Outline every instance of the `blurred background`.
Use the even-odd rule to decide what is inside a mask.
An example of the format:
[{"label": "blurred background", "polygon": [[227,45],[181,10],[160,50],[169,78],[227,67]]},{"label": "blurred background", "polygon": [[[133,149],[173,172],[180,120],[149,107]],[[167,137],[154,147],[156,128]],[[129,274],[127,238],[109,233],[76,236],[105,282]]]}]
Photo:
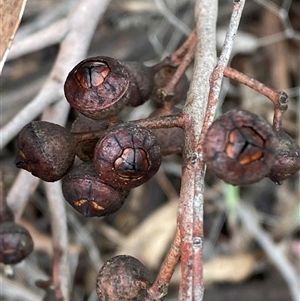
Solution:
[{"label": "blurred background", "polygon": [[[206,177],[204,224],[205,235],[204,246],[204,265],[205,301],[232,301],[236,300],[277,301],[293,301],[290,293],[293,283],[287,275],[292,269],[299,281],[300,265],[300,198],[299,173],[291,177],[281,185],[276,185],[267,178],[258,183],[245,187],[234,187],[226,184],[208,171]],[[161,168],[157,175],[147,183],[132,190],[122,209],[110,217],[86,219],[67,204],[69,251],[69,264],[72,293],[71,301],[97,300],[95,293],[95,279],[98,271],[105,261],[117,254],[133,255],[144,263],[155,277],[167,252],[174,235],[181,179],[181,155],[171,155],[165,157]],[[256,0],[246,2],[230,65],[240,71],[276,89],[285,91],[289,96],[289,108],[284,114],[283,129],[299,143],[300,139],[299,123],[300,99],[300,0],[278,1]],[[195,0],[112,0],[96,29],[87,56],[106,55],[125,61],[139,61],[151,66],[173,52],[187,37],[194,25],[194,12]],[[67,18],[77,5],[78,0],[28,0],[20,27],[1,75],[1,108],[0,113],[1,127],[10,122],[38,93],[49,76],[60,48],[58,24]],[[31,233],[35,242],[35,250],[24,262],[12,267],[0,265],[3,301],[42,300],[44,292],[34,284],[38,280],[48,280],[51,276],[52,252],[51,239],[51,218],[49,214],[47,196],[43,182],[38,182],[31,190],[19,220]],[[219,114],[236,107],[244,108],[260,115],[272,123],[273,105],[267,98],[248,88],[224,78],[220,99]],[[17,150],[14,135],[1,152],[0,162],[4,175],[4,187],[8,194],[19,173],[13,163]],[[217,26],[217,45],[220,52],[232,10],[232,1],[220,1]],[[124,121],[146,117],[158,107],[151,99],[139,108],[126,108],[122,114]],[[176,300],[180,279],[179,268],[173,276],[166,300]],[[66,125],[69,129],[77,114],[69,109]],[[26,51],[22,50],[27,38],[36,35],[36,39]],[[42,36],[49,33],[48,42],[40,43],[38,32]],[[187,70],[187,77],[191,78],[192,70]]]}]

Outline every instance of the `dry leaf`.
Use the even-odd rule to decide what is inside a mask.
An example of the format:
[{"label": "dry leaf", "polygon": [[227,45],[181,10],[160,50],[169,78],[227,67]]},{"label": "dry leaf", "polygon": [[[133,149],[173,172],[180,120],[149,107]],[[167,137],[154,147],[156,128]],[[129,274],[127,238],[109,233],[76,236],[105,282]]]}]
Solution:
[{"label": "dry leaf", "polygon": [[255,267],[256,259],[253,254],[245,253],[241,253],[225,256],[217,257],[205,263],[204,264],[204,284],[207,285],[214,283],[223,282],[231,282],[235,283],[240,282],[248,278],[253,272]]},{"label": "dry leaf", "polygon": [[176,220],[178,203],[175,201],[171,201],[161,207],[152,214],[137,228],[131,232],[129,236],[125,240],[125,245],[118,249],[117,254],[125,254],[133,256],[142,261],[145,266],[150,269],[158,269],[161,263],[162,258],[168,249],[175,233],[176,225]]},{"label": "dry leaf", "polygon": [[0,39],[1,43],[0,52],[0,74],[4,64],[8,53],[10,48],[16,32],[18,28],[24,11],[25,5],[27,0],[1,0],[0,5],[0,17],[2,29]]}]

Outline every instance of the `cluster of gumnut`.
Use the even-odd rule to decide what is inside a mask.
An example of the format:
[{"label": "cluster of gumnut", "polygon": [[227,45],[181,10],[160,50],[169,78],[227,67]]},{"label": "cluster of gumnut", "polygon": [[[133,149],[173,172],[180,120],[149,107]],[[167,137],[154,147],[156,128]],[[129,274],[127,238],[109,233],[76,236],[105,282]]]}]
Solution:
[{"label": "cluster of gumnut", "polygon": [[[120,122],[118,114],[127,106],[139,106],[149,99],[151,94],[158,89],[158,84],[164,84],[173,74],[176,69],[169,66],[162,66],[159,70],[134,62],[121,63],[117,60],[109,57],[95,57],[84,60],[74,67],[67,77],[64,87],[66,99],[79,114],[74,122],[70,131],[59,125],[44,121],[33,121],[26,125],[20,132],[18,138],[18,153],[15,163],[18,168],[22,168],[45,181],[56,181],[63,178],[62,187],[65,200],[86,217],[103,216],[116,212],[122,205],[130,190],[146,182],[156,173],[160,166],[162,155],[181,151],[183,140],[183,131],[179,128],[175,128],[168,131],[158,129],[151,131],[133,122]],[[187,77],[183,77],[178,85],[183,87],[176,97],[184,100],[188,85]],[[160,107],[151,116],[174,114],[178,110],[174,107],[167,109]],[[76,156],[81,160],[81,164],[73,164]]]},{"label": "cluster of gumnut", "polygon": [[[148,130],[135,122],[119,122],[118,114],[127,106],[139,106],[151,98],[161,104],[160,100],[156,97],[156,91],[166,85],[170,80],[176,69],[169,65],[158,65],[149,68],[142,64],[133,62],[122,63],[110,57],[94,57],[82,61],[72,69],[66,80],[64,88],[67,101],[80,113],[70,131],[59,125],[43,121],[34,121],[25,126],[21,131],[18,138],[19,151],[15,162],[17,167],[25,169],[45,181],[55,181],[62,179],[63,194],[67,202],[86,217],[108,215],[117,211],[123,204],[131,189],[148,181],[159,170],[162,155],[182,152],[184,136],[182,129],[178,128]],[[208,166],[220,178],[229,183],[236,185],[245,185],[257,182],[267,176],[277,183],[281,183],[285,179],[300,169],[300,151],[295,141],[282,131],[277,132],[262,118],[248,111],[237,109],[224,114],[216,120],[208,130],[203,147],[204,158]],[[97,286],[98,297],[102,300],[146,300],[146,291],[151,282],[148,271],[140,262],[129,256],[117,256],[106,263],[99,272]],[[175,115],[180,111],[174,104],[185,100],[188,84],[186,77],[182,77],[176,86],[171,105],[159,107],[151,116]],[[83,162],[73,165],[76,156]]]}]

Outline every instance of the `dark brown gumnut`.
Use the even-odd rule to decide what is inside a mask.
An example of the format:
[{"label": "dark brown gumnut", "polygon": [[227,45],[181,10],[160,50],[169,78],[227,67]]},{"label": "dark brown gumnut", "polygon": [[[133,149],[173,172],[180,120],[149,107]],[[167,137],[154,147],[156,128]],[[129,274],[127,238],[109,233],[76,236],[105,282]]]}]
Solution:
[{"label": "dark brown gumnut", "polygon": [[73,68],[67,77],[64,88],[66,98],[70,105],[84,115],[93,119],[103,119],[117,115],[127,104],[130,96],[130,83],[128,73],[126,69],[118,60],[109,57],[101,56],[86,59],[82,61]]},{"label": "dark brown gumnut", "polygon": [[137,259],[131,256],[124,255],[120,255],[112,258],[103,265],[99,272],[97,277],[96,290],[99,300],[104,301],[142,301],[147,300],[147,290],[151,285],[151,275],[145,266]]},{"label": "dark brown gumnut", "polygon": [[44,121],[33,121],[25,126],[20,132],[18,138],[18,146],[19,150],[15,162],[16,167],[24,169],[30,172],[35,176],[47,182],[53,182],[59,180],[66,174],[73,164],[75,156],[75,141],[69,131],[60,125]]},{"label": "dark brown gumnut", "polygon": [[137,62],[124,62],[123,64],[127,70],[129,74],[130,84],[131,93],[129,101],[126,105],[134,107],[141,105],[148,100],[152,92],[154,85],[154,73],[151,67],[148,67],[141,63]]},{"label": "dark brown gumnut", "polygon": [[[169,128],[151,129],[152,133],[156,136],[161,148],[163,156],[172,154],[176,153],[177,154],[181,154],[183,149],[184,141],[184,132],[182,128],[175,127],[173,128]],[[173,107],[172,109],[167,109],[163,107],[157,109],[149,115],[149,117],[164,116],[170,115],[174,115],[181,112],[181,110],[177,108]]]},{"label": "dark brown gumnut", "polygon": [[203,147],[204,159],[211,170],[220,178],[226,182],[235,185],[248,185],[259,181],[267,175],[268,175],[275,161],[275,151],[278,142],[274,132],[270,124],[261,117],[250,112],[241,109],[237,109],[228,112],[215,120],[208,130],[205,139]]},{"label": "dark brown gumnut", "polygon": [[14,222],[5,222],[0,225],[0,262],[7,264],[15,264],[21,261],[29,255],[33,250],[33,241],[30,234],[27,229],[20,225]]},{"label": "dark brown gumnut", "polygon": [[92,162],[84,162],[73,168],[64,178],[62,182],[62,188],[63,194],[67,202],[76,210],[86,217],[105,216],[113,213],[120,209],[129,193],[129,189],[117,189],[108,185],[101,180],[96,172]]},{"label": "dark brown gumnut", "polygon": [[[110,123],[109,119],[98,120],[96,121],[82,115],[79,115],[72,124],[71,133],[75,135],[77,141],[75,150],[78,157],[83,161],[88,161],[93,159],[95,146],[106,130],[109,127]],[[95,131],[95,136],[90,135]]]},{"label": "dark brown gumnut", "polygon": [[[154,81],[154,87],[151,95],[151,99],[160,105],[164,102],[163,101],[162,99],[158,98],[157,93],[158,90],[165,87],[172,78],[177,69],[169,66],[164,66],[155,74]],[[174,92],[174,94],[170,100],[171,100],[176,104],[180,103],[184,103],[186,99],[187,93],[189,86],[189,82],[187,76],[184,74],[180,79],[175,87]]]},{"label": "dark brown gumnut", "polygon": [[159,169],[161,162],[161,149],[156,138],[151,131],[138,125],[129,123],[123,123],[110,128],[107,133],[96,145],[94,157],[94,165],[101,179],[114,187],[123,188],[134,188],[148,181]]},{"label": "dark brown gumnut", "polygon": [[273,181],[277,184],[282,184],[283,181],[300,170],[300,148],[297,144],[295,140],[282,130],[275,133],[279,141],[278,145],[276,149],[276,157],[275,162],[268,176]]}]

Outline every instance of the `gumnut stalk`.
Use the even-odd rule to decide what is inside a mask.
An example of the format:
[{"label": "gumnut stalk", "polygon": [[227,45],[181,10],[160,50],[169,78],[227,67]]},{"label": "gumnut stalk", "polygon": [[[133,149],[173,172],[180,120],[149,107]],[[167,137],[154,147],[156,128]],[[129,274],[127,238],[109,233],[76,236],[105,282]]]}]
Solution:
[{"label": "gumnut stalk", "polygon": [[118,60],[109,57],[101,56],[86,59],[82,61],[73,68],[67,77],[64,87],[65,96],[71,106],[82,114],[93,119],[101,119],[111,117],[116,115],[125,107],[129,100],[130,94],[130,83],[128,73],[126,69]]},{"label": "gumnut stalk", "polygon": [[156,138],[151,131],[138,125],[131,123],[123,123],[110,128],[107,133],[96,145],[94,157],[94,164],[100,178],[106,183],[119,188],[134,188],[148,181],[159,169],[161,162],[161,148]]},{"label": "gumnut stalk", "polygon": [[129,189],[117,189],[103,182],[99,177],[92,163],[93,162],[84,162],[74,168],[63,178],[62,187],[63,194],[67,202],[76,210],[86,217],[95,217],[105,216],[114,213],[121,208],[125,200],[129,193]]},{"label": "gumnut stalk", "polygon": [[[154,86],[151,97],[152,100],[161,105],[163,102],[163,100],[159,98],[157,94],[159,90],[159,89],[163,88],[172,80],[173,76],[177,69],[173,67],[169,66],[164,66],[155,74],[154,81]],[[173,94],[169,100],[172,100],[174,104],[183,103],[184,103],[187,96],[187,92],[189,87],[189,82],[187,76],[184,74],[179,80],[174,89]]]},{"label": "gumnut stalk", "polygon": [[[156,137],[160,145],[163,156],[172,154],[176,153],[177,154],[181,154],[183,149],[184,141],[184,133],[183,129],[178,127],[172,128],[166,128],[152,129],[152,132]],[[175,107],[169,109],[162,107],[157,109],[149,115],[150,119],[152,117],[162,116],[173,115],[177,114],[181,112],[181,110]]]},{"label": "gumnut stalk", "polygon": [[278,145],[276,149],[276,155],[275,162],[270,172],[269,178],[277,184],[282,184],[283,181],[299,171],[300,167],[300,148],[297,144],[295,140],[282,130],[278,131],[280,132],[276,132],[276,135],[279,141]]},{"label": "gumnut stalk", "polygon": [[20,132],[18,138],[18,153],[15,162],[16,167],[24,169],[30,172],[35,176],[47,182],[53,182],[59,180],[66,174],[73,164],[75,157],[75,141],[68,130],[60,125],[44,121],[33,121],[25,126]]},{"label": "gumnut stalk", "polygon": [[147,296],[147,290],[151,285],[151,275],[145,266],[137,259],[131,256],[124,255],[120,255],[112,258],[103,265],[99,272],[97,277],[96,290],[99,300],[104,301],[142,301],[149,300]]},{"label": "gumnut stalk", "polygon": [[213,122],[207,132],[203,146],[204,159],[209,169],[213,171],[217,176],[226,182],[235,185],[248,185],[259,181],[269,174],[275,161],[276,149],[278,142],[274,132],[270,124],[260,116],[241,109],[235,109],[221,116]]},{"label": "gumnut stalk", "polygon": [[[72,124],[71,133],[76,139],[76,149],[75,147],[76,155],[83,161],[88,161],[93,159],[95,147],[98,141],[103,135],[107,129],[109,127],[110,123],[109,119],[97,120],[93,120],[82,115],[79,115]],[[95,133],[95,136],[90,134]]]}]

